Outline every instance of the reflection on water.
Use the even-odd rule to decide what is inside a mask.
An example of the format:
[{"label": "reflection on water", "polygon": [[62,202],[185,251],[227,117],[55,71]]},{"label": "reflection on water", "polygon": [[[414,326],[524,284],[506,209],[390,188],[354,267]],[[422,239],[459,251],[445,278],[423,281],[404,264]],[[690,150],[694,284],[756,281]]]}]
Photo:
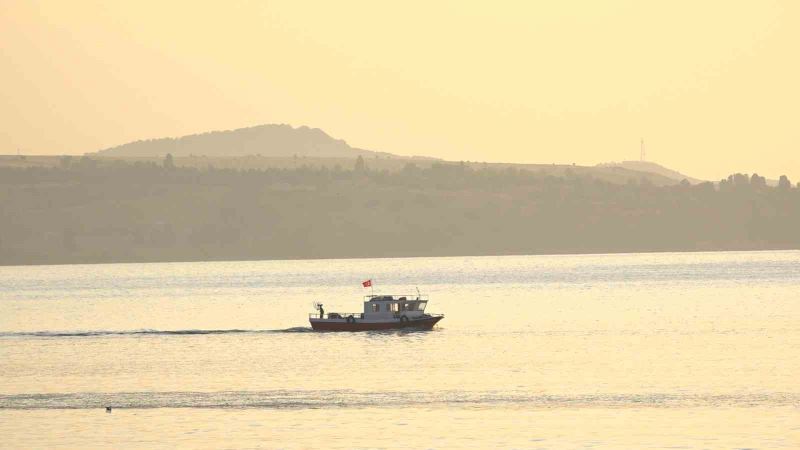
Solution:
[{"label": "reflection on water", "polygon": [[[0,267],[0,447],[113,447],[117,448],[190,447],[477,447],[507,446],[530,448],[577,447],[798,448],[800,392],[795,378],[800,371],[800,252],[717,253],[421,258],[370,260],[229,262],[19,267]],[[322,301],[331,309],[359,309],[365,278],[373,278],[377,292],[415,292],[415,286],[432,297],[428,310],[447,315],[434,330],[354,333],[314,333],[307,326],[312,301]],[[99,413],[108,405],[116,407],[112,414]]]}]

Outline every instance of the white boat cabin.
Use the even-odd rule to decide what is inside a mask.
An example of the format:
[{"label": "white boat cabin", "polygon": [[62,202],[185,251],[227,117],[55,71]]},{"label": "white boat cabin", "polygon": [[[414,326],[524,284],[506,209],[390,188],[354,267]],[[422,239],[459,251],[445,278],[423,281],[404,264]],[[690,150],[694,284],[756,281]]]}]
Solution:
[{"label": "white boat cabin", "polygon": [[363,313],[359,314],[345,313],[338,313],[332,312],[327,314],[327,319],[345,319],[352,315],[355,318],[370,321],[390,321],[400,319],[404,316],[409,320],[422,317],[426,308],[428,300],[427,296],[423,295],[367,295],[364,300]]},{"label": "white boat cabin", "polygon": [[404,315],[410,319],[417,317],[422,316],[428,301],[426,296],[386,295],[371,295],[364,298],[364,319],[385,319],[398,318]]}]

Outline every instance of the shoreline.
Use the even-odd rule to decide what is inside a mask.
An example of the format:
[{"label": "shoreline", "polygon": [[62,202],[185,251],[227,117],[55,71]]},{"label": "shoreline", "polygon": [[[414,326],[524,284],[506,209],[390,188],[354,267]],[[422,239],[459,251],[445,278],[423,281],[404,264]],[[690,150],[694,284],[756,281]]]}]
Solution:
[{"label": "shoreline", "polygon": [[643,254],[698,253],[785,252],[800,251],[800,248],[776,246],[775,247],[741,248],[698,249],[666,249],[644,250],[596,251],[558,251],[531,253],[527,252],[489,253],[450,253],[430,255],[410,254],[368,255],[320,256],[273,257],[233,258],[222,257],[218,258],[211,257],[203,259],[189,258],[185,259],[153,258],[132,259],[90,260],[84,261],[78,260],[66,262],[30,262],[10,263],[0,262],[0,267],[58,266],[69,265],[137,264],[193,263],[204,262],[243,262],[266,261],[304,261],[379,259],[404,259],[472,257],[538,256],[574,256],[589,255],[593,256],[608,255]]}]

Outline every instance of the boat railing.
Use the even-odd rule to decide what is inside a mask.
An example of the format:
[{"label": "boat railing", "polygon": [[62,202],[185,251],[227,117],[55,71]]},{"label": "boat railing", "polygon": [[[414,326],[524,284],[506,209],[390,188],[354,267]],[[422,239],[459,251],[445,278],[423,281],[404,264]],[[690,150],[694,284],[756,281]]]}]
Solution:
[{"label": "boat railing", "polygon": [[323,314],[315,313],[310,313],[308,318],[323,319],[346,319],[351,316],[357,319],[363,319],[364,313],[348,313],[332,312]]},{"label": "boat railing", "polygon": [[364,297],[365,301],[369,301],[374,300],[378,301],[382,300],[393,301],[428,301],[428,295],[412,294],[375,294],[371,295],[367,295]]}]

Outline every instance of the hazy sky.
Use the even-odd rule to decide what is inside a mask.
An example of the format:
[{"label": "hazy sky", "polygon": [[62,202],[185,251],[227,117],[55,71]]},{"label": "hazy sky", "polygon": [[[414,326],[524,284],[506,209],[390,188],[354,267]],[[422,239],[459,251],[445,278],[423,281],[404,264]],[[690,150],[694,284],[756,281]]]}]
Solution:
[{"label": "hazy sky", "polygon": [[317,126],[355,146],[403,154],[421,154],[456,160],[586,164],[638,158],[640,136],[645,138],[649,159],[700,178],[718,179],[734,171],[758,172],[774,179],[782,173],[800,179],[800,1],[591,1],[447,2],[255,1],[251,2],[149,1],[0,1],[0,153],[81,153],[134,140],[272,123]]}]

